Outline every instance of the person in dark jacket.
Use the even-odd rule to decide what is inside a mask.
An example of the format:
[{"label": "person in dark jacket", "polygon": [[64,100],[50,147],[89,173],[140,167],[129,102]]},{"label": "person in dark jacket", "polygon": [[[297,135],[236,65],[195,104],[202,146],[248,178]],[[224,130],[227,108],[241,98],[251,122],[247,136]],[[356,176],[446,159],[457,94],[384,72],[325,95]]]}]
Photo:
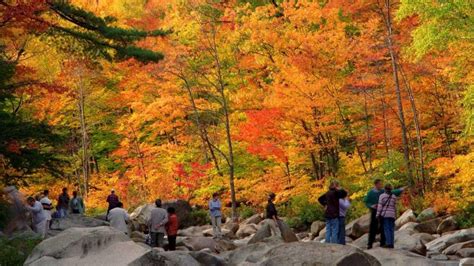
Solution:
[{"label": "person in dark jacket", "polygon": [[65,218],[68,212],[70,198],[68,194],[68,190],[67,188],[63,188],[62,193],[58,198],[58,200],[57,209],[59,214],[59,218]]},{"label": "person in dark jacket", "polygon": [[[383,223],[379,223],[379,221],[376,216],[377,216],[377,210],[379,198],[385,191],[383,188],[383,182],[379,179],[374,180],[374,186],[367,194],[364,199],[364,202],[367,208],[370,210],[371,214],[369,231],[368,244],[367,248],[371,249],[376,238],[376,235],[380,233],[381,235],[380,242],[380,246],[386,246],[386,239],[383,233],[384,229],[383,227]],[[400,196],[404,189],[404,187],[399,189],[395,189],[391,191],[394,196]]]},{"label": "person in dark jacket", "polygon": [[279,229],[279,224],[280,220],[279,219],[277,210],[274,203],[272,202],[275,200],[276,196],[274,193],[270,193],[268,197],[268,203],[266,207],[266,220],[270,227],[273,236],[274,235],[278,236],[282,235]]},{"label": "person in dark jacket", "polygon": [[113,188],[111,191],[111,194],[107,196],[106,202],[108,203],[108,208],[106,216],[106,221],[109,214],[110,210],[118,206],[119,201],[119,197],[115,194],[115,190]]},{"label": "person in dark jacket", "polygon": [[325,206],[326,230],[326,234],[325,243],[338,243],[339,219],[339,214],[340,210],[339,205],[339,199],[345,198],[347,196],[347,192],[342,189],[338,189],[339,183],[336,181],[332,181],[329,187],[329,191],[322,195],[318,200],[321,205]]}]

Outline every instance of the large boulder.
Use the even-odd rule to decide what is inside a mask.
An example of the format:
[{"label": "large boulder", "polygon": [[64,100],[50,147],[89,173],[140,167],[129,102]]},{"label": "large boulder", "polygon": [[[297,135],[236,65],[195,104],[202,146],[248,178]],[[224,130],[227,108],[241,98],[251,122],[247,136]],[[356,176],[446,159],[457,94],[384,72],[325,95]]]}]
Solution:
[{"label": "large boulder", "polygon": [[324,229],[326,224],[322,221],[314,221],[311,225],[310,232],[313,237],[315,237],[319,235],[320,231]]},{"label": "large boulder", "polygon": [[236,233],[236,237],[239,238],[244,238],[251,235],[256,233],[258,229],[257,225],[253,224],[244,224],[246,225],[241,225]]},{"label": "large boulder", "polygon": [[459,228],[457,222],[453,216],[449,216],[441,221],[441,222],[437,228],[437,232],[438,234],[442,234],[448,232],[457,230]]},{"label": "large boulder", "polygon": [[395,247],[398,249],[406,250],[412,252],[422,255],[426,255],[426,247],[422,240],[418,237],[415,236],[415,234],[412,235],[405,231],[395,232]]},{"label": "large boulder", "polygon": [[243,265],[247,264],[256,263],[261,260],[264,254],[270,250],[270,249],[284,243],[280,237],[274,236],[276,237],[267,238],[260,242],[252,244],[244,245],[231,252],[227,254],[229,265]]},{"label": "large boulder", "polygon": [[262,221],[264,220],[262,214],[255,214],[245,220],[241,223],[242,225],[251,224],[258,224]]},{"label": "large boulder", "polygon": [[474,258],[464,258],[459,261],[459,266],[474,266]]},{"label": "large boulder", "polygon": [[[181,200],[174,200],[170,201],[163,201],[162,208],[166,209],[169,207],[174,207],[176,211],[178,217],[179,223],[181,228],[185,228],[190,226],[195,225],[191,218],[191,213],[192,209],[190,205],[187,201]],[[150,218],[151,210],[156,207],[154,203],[148,203],[150,204],[145,204],[138,207],[130,214],[130,219],[134,224],[145,225]]]},{"label": "large boulder", "polygon": [[[222,236],[226,237],[227,238],[234,238],[235,236],[233,232],[228,229],[224,228],[221,228],[221,232]],[[214,229],[210,228],[203,231],[202,230],[202,235],[203,235],[207,237],[213,237],[214,235],[213,230]]]},{"label": "large boulder", "polygon": [[190,255],[197,261],[202,265],[217,266],[223,266],[227,265],[227,261],[223,258],[207,251],[199,251],[197,252],[190,252]]},{"label": "large boulder", "polygon": [[435,208],[430,208],[423,210],[417,217],[417,222],[423,222],[432,219],[436,218],[436,213],[434,209]]},{"label": "large boulder", "polygon": [[468,228],[470,229],[465,229],[454,232],[454,233],[442,236],[426,244],[427,250],[440,253],[441,252],[448,247],[454,244],[463,242],[471,240],[474,240],[474,228]]},{"label": "large boulder", "polygon": [[366,251],[365,252],[371,255],[377,259],[382,265],[387,266],[400,266],[407,265],[426,266],[441,265],[434,261],[426,258],[426,257],[403,250],[392,249],[378,248],[374,248]]},{"label": "large boulder", "polygon": [[457,255],[461,257],[466,258],[473,257],[474,259],[474,248],[464,248],[459,250],[456,252],[456,256]]},{"label": "large boulder", "polygon": [[437,229],[440,224],[442,220],[442,218],[433,218],[435,219],[426,220],[420,223],[414,227],[415,230],[419,232],[432,234],[436,234],[437,233]]},{"label": "large boulder", "polygon": [[204,225],[202,226],[192,226],[184,229],[180,229],[178,232],[178,236],[192,237],[203,236],[204,236],[204,232],[209,229],[213,230],[212,229],[212,226],[208,225]]},{"label": "large boulder", "polygon": [[416,227],[419,223],[413,222],[409,222],[405,224],[399,228],[399,231],[406,231],[410,233],[411,234],[417,233],[419,232],[415,229]]},{"label": "large boulder", "polygon": [[193,237],[183,240],[183,245],[187,248],[192,251],[200,251],[206,249],[207,249],[213,252],[219,252],[231,250],[232,250],[238,247],[232,242],[228,240],[222,239],[215,239],[208,237]]},{"label": "large boulder", "polygon": [[240,226],[239,224],[231,221],[226,223],[222,226],[222,229],[226,229],[230,231],[234,236],[238,230]]},{"label": "large boulder", "polygon": [[86,216],[79,214],[70,214],[63,218],[54,220],[51,226],[51,230],[48,231],[49,235],[54,236],[61,232],[70,228],[86,228],[103,226],[107,226],[110,224],[103,220],[98,219]]},{"label": "large boulder", "polygon": [[266,238],[271,237],[271,230],[269,224],[265,224],[263,225],[262,225],[248,242],[248,244],[251,244],[259,242],[265,239]]},{"label": "large boulder", "polygon": [[131,262],[145,254],[149,250],[131,241],[124,233],[110,227],[104,226],[103,227],[85,228],[80,228],[74,227],[66,230],[53,237],[46,239],[36,246],[26,261],[24,265],[119,265],[127,264]]},{"label": "large boulder", "polygon": [[410,234],[414,237],[419,238],[424,245],[425,245],[429,242],[433,241],[433,240],[437,238],[432,235],[427,233],[413,233],[415,234]]},{"label": "large boulder", "polygon": [[329,244],[324,244],[316,242],[293,242],[291,243],[287,243],[271,248],[261,259],[258,264],[261,265],[338,265],[380,265],[380,263],[372,256],[365,253],[359,249],[354,247],[341,245]]},{"label": "large boulder", "polygon": [[347,235],[354,239],[360,238],[364,234],[369,232],[370,224],[370,214],[366,214],[353,221],[346,225],[346,235]]},{"label": "large boulder", "polygon": [[444,249],[442,253],[446,255],[453,255],[457,252],[462,249],[469,248],[474,248],[474,240],[469,240],[471,241],[467,241],[459,243],[458,243],[451,245],[445,249]]},{"label": "large boulder", "polygon": [[285,222],[281,221],[278,224],[279,229],[282,237],[285,242],[297,242],[298,240],[297,236],[296,235],[292,230]]},{"label": "large boulder", "polygon": [[404,225],[405,224],[409,222],[414,222],[416,221],[416,217],[412,210],[410,209],[408,209],[395,221],[395,225],[397,229]]},{"label": "large boulder", "polygon": [[[183,251],[173,251],[163,252],[157,249],[152,249],[143,255],[128,264],[130,266],[150,266],[157,265],[176,266],[180,266],[184,265],[189,266],[200,266],[201,264],[195,259],[191,256],[189,252]],[[115,265],[119,265],[128,265],[123,263],[122,263],[121,263]]]}]

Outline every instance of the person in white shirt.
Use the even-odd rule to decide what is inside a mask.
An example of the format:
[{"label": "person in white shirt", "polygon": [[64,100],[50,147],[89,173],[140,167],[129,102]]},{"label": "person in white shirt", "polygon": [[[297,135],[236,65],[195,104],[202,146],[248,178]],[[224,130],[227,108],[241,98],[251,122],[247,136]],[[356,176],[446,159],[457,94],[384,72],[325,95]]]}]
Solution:
[{"label": "person in white shirt", "polygon": [[33,198],[33,197],[28,197],[27,202],[26,208],[30,211],[31,211],[32,217],[33,228],[36,233],[40,234],[43,239],[45,236],[46,222],[46,218],[44,214],[42,204],[38,201]]},{"label": "person in white shirt", "polygon": [[53,210],[52,202],[49,198],[49,190],[44,190],[43,194],[43,198],[41,198],[40,203],[41,203],[43,207],[43,211],[46,218],[46,229],[45,235],[46,235],[48,230],[51,226],[52,214],[52,208]]},{"label": "person in white shirt", "polygon": [[116,207],[110,210],[108,216],[107,214],[107,218],[110,224],[110,226],[128,235],[128,230],[127,223],[129,220],[129,215],[125,209],[123,209],[123,204],[122,202],[118,202]]}]

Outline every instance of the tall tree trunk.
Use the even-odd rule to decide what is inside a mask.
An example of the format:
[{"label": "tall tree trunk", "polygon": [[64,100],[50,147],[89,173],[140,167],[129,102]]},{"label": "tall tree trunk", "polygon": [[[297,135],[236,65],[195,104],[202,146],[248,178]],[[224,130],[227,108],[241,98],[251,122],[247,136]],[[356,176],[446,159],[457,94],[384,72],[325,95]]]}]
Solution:
[{"label": "tall tree trunk", "polygon": [[185,87],[188,93],[189,98],[192,106],[195,118],[195,122],[199,132],[205,148],[207,147],[208,148],[212,159],[214,163],[214,165],[220,176],[224,176],[220,168],[218,160],[211,142],[210,141],[207,130],[204,128],[200,120],[198,109],[195,100],[194,96],[192,92],[191,87],[188,82],[184,77],[181,77],[185,84]]},{"label": "tall tree trunk", "polygon": [[367,145],[366,143],[367,149],[367,159],[369,163],[369,169],[371,173],[373,171],[372,160],[372,147],[370,129],[369,117],[368,108],[367,93],[368,92],[364,91],[364,107],[365,119],[366,129]]},{"label": "tall tree trunk", "polygon": [[401,65],[400,66],[400,72],[404,81],[406,89],[408,93],[414,121],[416,132],[417,146],[418,150],[419,164],[420,162],[419,168],[421,176],[422,182],[422,190],[424,191],[426,187],[427,183],[425,172],[424,160],[423,143],[421,133],[421,128],[420,124],[418,111],[416,105],[415,98],[411,87]]},{"label": "tall tree trunk", "polygon": [[224,114],[225,122],[226,139],[227,143],[228,153],[228,158],[227,162],[229,167],[229,178],[231,199],[232,211],[232,218],[235,222],[238,217],[237,209],[237,205],[234,180],[235,169],[234,160],[234,156],[233,145],[231,136],[230,113],[229,103],[228,102],[225,93],[225,84],[224,79],[222,73],[222,68],[215,40],[216,36],[214,35],[216,34],[215,29],[212,30],[211,51],[216,65],[218,86],[217,87],[221,98],[221,102]]},{"label": "tall tree trunk", "polygon": [[89,189],[88,185],[89,179],[89,164],[88,141],[89,141],[86,124],[85,109],[84,111],[85,105],[85,98],[84,83],[81,76],[78,86],[79,84],[79,99],[78,104],[79,110],[80,126],[82,141],[82,165],[83,181],[84,193],[82,197],[87,198]]},{"label": "tall tree trunk", "polygon": [[410,161],[408,137],[407,136],[407,128],[405,120],[404,110],[403,105],[401,92],[399,79],[397,59],[396,53],[393,46],[392,33],[391,9],[390,5],[390,0],[385,0],[386,15],[383,8],[382,13],[384,20],[387,32],[386,39],[391,61],[393,78],[397,97],[398,115],[401,126],[402,132],[402,139],[403,151],[405,163],[407,170],[407,176],[409,181],[413,183],[413,177],[412,166]]}]

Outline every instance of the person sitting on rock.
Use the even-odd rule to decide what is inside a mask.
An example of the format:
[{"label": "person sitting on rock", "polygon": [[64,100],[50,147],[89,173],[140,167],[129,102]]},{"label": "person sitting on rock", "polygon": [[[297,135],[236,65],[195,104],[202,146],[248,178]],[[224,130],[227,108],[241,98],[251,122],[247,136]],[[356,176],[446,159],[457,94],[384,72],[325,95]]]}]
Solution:
[{"label": "person sitting on rock", "polygon": [[117,195],[116,196],[115,191],[113,188],[111,191],[111,194],[107,196],[106,203],[107,201],[108,205],[107,213],[106,217],[108,217],[109,211],[118,206],[119,199]]},{"label": "person sitting on rock", "polygon": [[70,200],[69,205],[70,205],[69,207],[72,213],[75,214],[84,214],[85,210],[85,206],[82,198],[78,196],[78,192],[74,190],[73,194],[73,198]]},{"label": "person sitting on rock", "polygon": [[[375,179],[374,183],[374,187],[368,192],[364,199],[365,206],[371,211],[370,224],[369,231],[368,244],[367,248],[371,249],[376,238],[376,235],[381,233],[380,246],[384,246],[386,243],[385,235],[382,232],[384,231],[383,227],[383,223],[379,223],[379,222],[376,216],[377,210],[377,205],[379,201],[379,197],[385,192],[383,188],[383,182],[379,179]],[[404,188],[396,189],[392,190],[392,195],[399,196],[403,192]]]},{"label": "person sitting on rock", "polygon": [[168,221],[168,216],[167,211],[162,208],[162,202],[159,198],[155,202],[156,207],[151,210],[150,219],[148,222],[148,225],[150,229],[151,241],[151,247],[164,247],[164,236],[166,232],[165,226]]},{"label": "person sitting on rock", "polygon": [[339,214],[340,210],[339,203],[339,199],[345,198],[347,196],[347,192],[342,189],[338,189],[339,185],[338,181],[332,181],[329,187],[329,191],[324,194],[318,199],[319,203],[325,207],[326,228],[326,232],[325,243],[338,243],[339,221]]},{"label": "person sitting on rock", "polygon": [[213,193],[212,198],[208,203],[209,207],[210,216],[213,229],[213,237],[216,238],[220,238],[221,236],[221,225],[222,219],[221,204],[218,193]]},{"label": "person sitting on rock", "polygon": [[36,233],[40,234],[43,239],[46,235],[47,231],[46,217],[44,213],[42,204],[34,198],[32,197],[28,197],[27,199],[27,203],[26,208],[30,211],[32,215],[32,219],[33,229]]},{"label": "person sitting on rock", "polygon": [[62,194],[58,197],[58,202],[57,209],[59,216],[59,218],[63,218],[66,217],[68,210],[69,206],[69,202],[70,198],[68,194],[68,190],[67,188],[63,188],[62,190]]},{"label": "person sitting on rock", "polygon": [[382,247],[390,248],[394,248],[394,236],[395,224],[396,210],[397,196],[392,193],[392,185],[386,184],[384,193],[379,197],[379,201],[377,207],[377,212],[376,217],[382,222],[383,226],[383,230],[382,234],[384,235],[385,239],[385,243]]},{"label": "person sitting on rock", "polygon": [[125,209],[123,208],[123,204],[122,202],[118,202],[116,207],[111,210],[107,216],[107,220],[109,221],[111,227],[112,227],[122,232],[127,235],[128,235],[128,230],[127,223],[129,220],[129,215]]},{"label": "person sitting on rock", "polygon": [[172,251],[176,250],[176,242],[179,225],[178,217],[177,217],[175,208],[171,207],[170,206],[167,210],[168,214],[168,222],[166,225],[166,229],[168,241],[168,250]]},{"label": "person sitting on rock", "polygon": [[276,197],[275,193],[270,193],[268,197],[268,202],[266,208],[266,222],[270,227],[272,235],[281,236],[281,233],[279,227],[280,219],[279,219],[277,210],[275,206],[274,201]]}]

